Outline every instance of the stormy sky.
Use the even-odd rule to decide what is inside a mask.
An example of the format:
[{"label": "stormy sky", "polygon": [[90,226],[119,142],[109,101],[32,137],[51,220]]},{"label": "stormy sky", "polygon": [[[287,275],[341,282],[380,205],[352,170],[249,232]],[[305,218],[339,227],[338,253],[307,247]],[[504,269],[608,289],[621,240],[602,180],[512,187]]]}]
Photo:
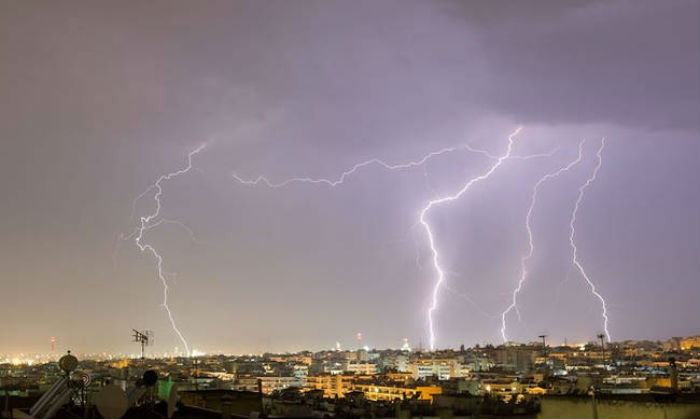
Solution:
[{"label": "stormy sky", "polygon": [[510,160],[458,200],[430,211],[430,220],[447,276],[435,317],[438,347],[501,341],[500,317],[520,276],[520,258],[528,251],[525,217],[535,182],[575,158],[579,141],[586,139],[581,164],[541,188],[532,220],[535,250],[519,300],[520,316],[508,315],[509,338],[527,342],[546,332],[553,342],[592,340],[602,329],[601,306],[571,263],[568,224],[579,187],[590,176],[601,137],[607,140],[597,180],[587,189],[578,214],[576,237],[581,261],[608,304],[612,339],[657,339],[699,333],[700,303],[700,3],[694,1],[507,2],[389,1],[303,1],[1,2],[0,7],[0,256],[0,353],[47,352],[51,335],[58,339],[58,349],[80,352],[136,352],[129,338],[131,327],[155,331],[157,352],[183,349],[161,305],[163,291],[152,256],[118,235],[132,233],[140,218],[156,210],[153,192],[131,203],[160,176],[185,167],[187,153],[206,142],[189,173],[163,183],[161,216],[187,224],[195,238],[177,224],[164,224],[147,232],[143,239],[161,252],[170,287],[169,305],[190,347],[205,351],[248,352],[330,348],[337,342],[354,349],[357,331],[371,347],[399,347],[406,337],[413,346],[428,345],[426,313],[435,276],[425,232],[417,223],[420,209],[431,199],[450,194],[494,164],[487,156],[460,150],[433,158],[421,167],[397,171],[367,165],[338,186],[296,183],[280,189],[238,184],[231,175],[280,181],[290,177],[335,178],[358,162],[377,157],[392,164],[415,160],[432,151],[469,144],[497,155],[504,153],[509,133],[522,124],[513,154],[554,154],[527,160]]}]

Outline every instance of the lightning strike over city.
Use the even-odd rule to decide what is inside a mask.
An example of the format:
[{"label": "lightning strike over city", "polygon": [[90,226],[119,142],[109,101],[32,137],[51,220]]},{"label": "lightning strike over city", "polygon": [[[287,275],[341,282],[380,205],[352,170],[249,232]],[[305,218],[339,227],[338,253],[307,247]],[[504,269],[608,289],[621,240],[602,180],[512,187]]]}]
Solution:
[{"label": "lightning strike over city", "polygon": [[700,4],[697,0],[515,1],[388,0],[263,2],[252,0],[106,2],[36,0],[31,2],[0,2],[0,137],[4,143],[0,155],[0,316],[4,319],[0,341],[0,418],[94,419],[236,417],[416,417],[529,418],[700,418],[700,106]]},{"label": "lightning strike over city", "polygon": [[[430,305],[427,315],[430,348],[435,349],[435,329],[433,315],[438,305],[438,293],[446,275],[440,264],[439,255],[432,230],[427,220],[428,212],[435,206],[459,199],[473,185],[487,179],[508,159],[520,159],[527,160],[537,157],[551,157],[554,152],[534,154],[525,156],[512,156],[512,149],[515,138],[523,127],[518,127],[508,138],[508,144],[505,154],[501,156],[496,156],[486,151],[474,148],[468,145],[460,147],[472,152],[482,154],[491,159],[495,160],[494,164],[483,174],[468,180],[456,193],[432,200],[420,211],[419,222],[424,227],[430,248],[434,268],[438,276],[431,294]],[[238,182],[245,185],[257,185],[261,183],[272,188],[280,188],[296,182],[300,183],[323,184],[333,187],[343,184],[347,177],[355,173],[358,169],[372,164],[376,164],[388,170],[393,170],[413,168],[425,164],[429,159],[447,153],[456,151],[460,148],[450,147],[434,152],[430,152],[418,160],[399,164],[390,164],[378,159],[372,159],[357,164],[345,171],[336,179],[299,177],[290,178],[277,183],[270,182],[265,176],[259,176],[253,180],[244,179],[234,173],[233,178]],[[542,178],[545,180],[552,176],[556,176],[562,171],[567,170],[574,164],[580,161],[581,146],[579,146],[579,159],[565,168],[548,177]],[[531,232],[529,224],[534,199],[528,215],[527,227],[530,234],[531,252],[532,254],[532,243]],[[505,340],[505,315],[513,307],[509,307],[503,315],[503,326],[502,333]],[[518,289],[523,284],[524,276],[520,282]],[[515,295],[513,306],[515,308]]]},{"label": "lightning strike over city", "polygon": [[193,157],[204,149],[206,145],[202,144],[187,155],[187,165],[182,169],[161,176],[140,195],[137,199],[145,196],[150,191],[155,191],[153,198],[155,204],[155,208],[153,212],[145,216],[140,217],[139,226],[134,235],[134,241],[141,252],[150,252],[156,261],[156,273],[158,278],[161,282],[163,288],[162,307],[166,311],[171,327],[183,345],[187,354],[190,354],[190,348],[188,343],[183,334],[177,326],[173,313],[168,304],[168,294],[169,288],[163,265],[164,263],[163,258],[158,252],[154,246],[148,243],[144,243],[144,233],[162,224],[171,223],[181,226],[193,237],[193,233],[190,228],[178,221],[169,220],[163,218],[159,219],[161,210],[161,197],[163,193],[162,183],[187,173],[192,169],[192,161]]},{"label": "lightning strike over city", "polygon": [[605,138],[603,138],[596,153],[597,163],[588,179],[578,189],[578,193],[574,208],[571,217],[569,225],[570,229],[569,241],[572,249],[572,262],[589,287],[591,292],[600,302],[602,310],[603,325],[604,333],[609,343],[611,340],[611,336],[608,327],[609,320],[606,301],[596,288],[596,287],[584,269],[578,257],[578,248],[575,241],[576,231],[576,225],[579,208],[583,200],[586,189],[596,180],[599,171],[602,165],[602,153],[605,146]]},{"label": "lightning strike over city", "polygon": [[457,200],[469,190],[474,185],[489,178],[511,155],[512,150],[515,138],[523,128],[519,126],[508,138],[506,150],[503,155],[499,156],[494,164],[483,174],[468,180],[456,193],[435,199],[431,200],[427,204],[420,212],[419,220],[425,230],[432,255],[433,265],[437,275],[431,295],[431,301],[427,316],[428,320],[429,343],[431,349],[435,349],[436,341],[436,334],[433,314],[437,310],[439,301],[438,296],[440,287],[445,279],[445,272],[441,266],[439,252],[437,248],[433,231],[427,219],[429,213],[434,207]]},{"label": "lightning strike over city", "polygon": [[512,310],[516,310],[520,319],[520,315],[517,308],[517,296],[525,282],[528,275],[527,263],[532,257],[535,251],[532,227],[532,219],[537,199],[537,195],[541,186],[546,182],[559,176],[581,162],[583,155],[583,147],[586,140],[582,140],[579,144],[577,157],[567,165],[558,169],[554,172],[546,174],[536,182],[533,188],[529,207],[527,211],[525,223],[528,241],[528,253],[522,257],[520,261],[521,271],[517,285],[512,294],[512,302],[502,314],[501,335],[504,343],[509,341],[506,334],[506,317]]}]

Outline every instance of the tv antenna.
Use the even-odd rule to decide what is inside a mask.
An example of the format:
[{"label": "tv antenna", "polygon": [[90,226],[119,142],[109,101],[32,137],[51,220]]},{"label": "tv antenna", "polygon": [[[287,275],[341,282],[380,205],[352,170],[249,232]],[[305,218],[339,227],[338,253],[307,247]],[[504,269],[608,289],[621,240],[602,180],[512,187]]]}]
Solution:
[{"label": "tv antenna", "polygon": [[140,343],[141,349],[141,359],[145,358],[144,353],[145,355],[145,346],[150,346],[153,342],[153,332],[148,330],[143,331],[139,331],[135,329],[131,329],[133,330],[133,342],[137,342]]}]

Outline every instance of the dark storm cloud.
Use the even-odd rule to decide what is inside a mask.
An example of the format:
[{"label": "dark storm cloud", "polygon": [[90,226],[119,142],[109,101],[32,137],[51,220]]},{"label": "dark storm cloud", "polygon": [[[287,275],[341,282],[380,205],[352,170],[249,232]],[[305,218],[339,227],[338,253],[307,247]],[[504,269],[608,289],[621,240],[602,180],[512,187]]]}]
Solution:
[{"label": "dark storm cloud", "polygon": [[[693,1],[614,1],[580,3],[573,5],[568,2],[510,2],[487,8],[489,19],[481,24],[470,15],[471,8],[465,5],[465,20],[479,24],[479,37],[491,77],[482,92],[481,99],[523,121],[551,123],[578,123],[605,122],[657,129],[683,129],[697,131],[700,108],[700,57],[698,16],[700,12],[700,3]],[[504,14],[496,15],[500,5]]]}]

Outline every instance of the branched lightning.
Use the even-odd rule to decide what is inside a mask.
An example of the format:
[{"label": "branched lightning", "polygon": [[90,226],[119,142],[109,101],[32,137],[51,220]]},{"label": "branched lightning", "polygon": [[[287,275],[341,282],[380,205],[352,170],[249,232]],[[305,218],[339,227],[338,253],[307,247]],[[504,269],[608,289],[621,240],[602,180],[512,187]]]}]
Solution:
[{"label": "branched lightning", "polygon": [[428,318],[430,346],[431,350],[435,350],[435,332],[433,315],[438,305],[438,294],[441,286],[445,279],[445,273],[440,264],[439,253],[436,246],[433,232],[430,225],[427,220],[428,213],[436,206],[453,201],[457,200],[469,190],[471,186],[488,178],[510,157],[516,135],[521,131],[522,127],[518,127],[508,138],[508,144],[505,153],[497,158],[494,164],[484,174],[470,179],[454,194],[431,200],[427,204],[420,212],[419,221],[425,229],[431,251],[434,268],[437,274],[437,278],[432,293],[432,303],[428,311]]},{"label": "branched lightning", "polygon": [[589,286],[593,295],[594,295],[600,300],[602,307],[602,316],[604,320],[603,326],[606,337],[609,343],[612,340],[608,329],[608,319],[606,302],[602,295],[597,291],[595,286],[588,276],[578,258],[578,250],[575,241],[575,236],[576,232],[575,227],[578,211],[584,195],[586,188],[592,184],[596,179],[598,172],[602,165],[602,154],[605,144],[605,138],[603,138],[599,147],[596,153],[597,163],[591,175],[584,184],[578,188],[578,194],[569,224],[570,228],[570,234],[569,239],[572,250],[572,262]]},{"label": "branched lightning", "polygon": [[[441,155],[461,150],[466,150],[474,153],[481,154],[493,160],[499,161],[499,157],[492,154],[485,150],[478,149],[468,145],[464,145],[460,147],[449,147],[436,151],[428,153],[418,160],[410,161],[406,163],[392,164],[386,162],[380,159],[375,158],[358,163],[342,173],[335,179],[324,178],[296,177],[290,178],[276,183],[271,181],[266,177],[261,175],[252,180],[242,178],[235,173],[231,176],[238,182],[245,185],[257,185],[262,183],[271,188],[278,188],[286,186],[293,183],[301,183],[324,184],[333,187],[343,184],[348,177],[352,175],[360,169],[372,165],[377,165],[388,170],[397,170],[414,168],[424,165],[428,160]],[[519,156],[510,156],[514,159],[528,160],[532,158],[552,156],[556,149],[550,152]]]},{"label": "branched lightning", "polygon": [[583,155],[583,147],[585,140],[579,142],[577,158],[566,165],[551,173],[546,174],[536,182],[533,188],[529,207],[527,212],[525,225],[528,237],[528,253],[522,257],[520,261],[521,271],[520,278],[515,289],[513,290],[511,303],[501,315],[501,334],[504,343],[508,341],[506,334],[506,316],[513,310],[518,311],[517,304],[517,296],[521,290],[523,285],[527,278],[528,274],[527,263],[532,258],[534,251],[534,245],[532,227],[532,218],[537,199],[538,192],[541,185],[550,180],[559,176],[563,173],[568,171],[581,162]]},{"label": "branched lightning", "polygon": [[[431,351],[435,349],[436,335],[434,316],[439,304],[438,296],[442,287],[478,306],[471,298],[452,289],[445,283],[447,273],[442,266],[434,232],[429,220],[430,212],[436,207],[459,199],[469,191],[472,186],[490,178],[503,164],[506,160],[527,160],[532,158],[552,156],[556,150],[546,153],[527,155],[516,155],[512,153],[516,139],[523,127],[519,127],[508,136],[506,150],[500,155],[494,155],[489,152],[466,145],[446,148],[425,154],[418,160],[392,164],[376,158],[357,163],[334,178],[294,177],[274,183],[262,175],[252,179],[245,179],[232,172],[232,177],[240,184],[254,186],[261,184],[271,188],[280,188],[296,183],[324,184],[333,188],[342,184],[351,176],[363,168],[374,165],[390,170],[410,169],[425,165],[428,160],[445,154],[463,150],[484,155],[493,161],[490,167],[482,174],[469,179],[455,192],[429,200],[419,212],[418,222],[425,231],[436,276],[433,286],[427,316]],[[190,346],[182,333],[177,326],[173,314],[168,305],[168,296],[169,288],[163,258],[152,245],[144,242],[144,233],[163,224],[175,224],[187,231],[193,241],[197,241],[192,230],[181,222],[160,217],[163,182],[187,173],[193,169],[192,161],[194,156],[203,150],[204,144],[187,154],[187,164],[184,168],[161,176],[133,201],[132,208],[132,217],[136,210],[136,202],[154,192],[155,210],[148,215],[139,217],[139,225],[132,234],[120,237],[125,240],[133,240],[142,252],[149,251],[156,260],[156,271],[163,287],[163,296],[162,305],[167,313],[171,326],[190,355]],[[501,333],[503,340],[507,342],[506,329],[506,317],[513,309],[518,313],[517,298],[528,276],[527,264],[534,254],[534,246],[531,222],[540,186],[549,180],[559,176],[582,161],[583,140],[579,145],[577,158],[559,169],[540,178],[533,187],[530,204],[526,217],[526,228],[528,235],[528,253],[521,258],[521,273],[517,286],[512,293],[512,302],[501,315]],[[609,342],[608,321],[606,303],[586,273],[578,258],[578,250],[575,244],[575,226],[578,210],[586,189],[596,178],[602,163],[602,153],[605,143],[604,138],[597,152],[598,162],[589,178],[578,190],[578,195],[570,222],[570,242],[573,252],[573,263],[589,285],[592,293],[602,302],[605,333]]]},{"label": "branched lightning", "polygon": [[147,251],[151,253],[156,259],[156,271],[163,287],[163,298],[162,305],[167,313],[170,323],[174,331],[184,346],[188,356],[190,353],[189,344],[177,326],[173,315],[168,305],[168,293],[169,289],[163,265],[163,258],[151,244],[143,243],[143,236],[145,232],[161,224],[168,223],[174,223],[186,229],[194,239],[193,231],[180,222],[161,218],[159,219],[161,207],[162,183],[173,178],[188,173],[192,168],[192,162],[193,156],[203,150],[205,146],[204,143],[188,154],[186,167],[171,173],[161,176],[140,195],[136,198],[135,202],[151,191],[155,190],[154,199],[156,206],[155,210],[151,214],[140,217],[140,223],[136,231],[126,238],[134,238],[135,243],[142,252]]},{"label": "branched lightning", "polygon": [[[554,149],[548,152],[544,153],[538,153],[526,155],[511,155],[508,159],[515,160],[529,160],[535,158],[546,157],[550,157],[554,155],[558,151],[559,147],[555,147]],[[468,144],[462,147],[467,150],[475,153],[484,155],[492,160],[498,160],[499,156],[493,154],[486,150],[474,148]]]},{"label": "branched lightning", "polygon": [[[253,179],[245,179],[233,172],[232,178],[241,184],[251,186],[264,185],[271,188],[280,188],[296,183],[324,184],[331,187],[339,186],[360,169],[372,165],[376,165],[389,170],[409,169],[424,165],[429,159],[445,154],[461,150],[465,150],[482,155],[494,161],[490,167],[484,174],[470,179],[454,194],[432,199],[420,210],[419,224],[423,226],[426,233],[431,251],[433,266],[437,274],[437,278],[432,293],[431,305],[428,311],[428,318],[431,350],[435,348],[435,331],[433,315],[438,305],[438,294],[446,276],[445,270],[441,267],[434,234],[428,220],[428,214],[436,206],[459,199],[463,195],[475,184],[487,179],[502,165],[505,160],[527,160],[539,157],[548,157],[553,155],[557,149],[544,153],[528,155],[514,155],[512,151],[515,139],[523,127],[519,127],[509,135],[507,149],[503,155],[497,156],[487,151],[475,148],[469,145],[465,145],[458,147],[450,147],[429,153],[417,160],[404,163],[391,164],[379,159],[375,158],[358,163],[334,178],[293,177],[278,182],[274,182],[261,175]],[[561,171],[568,170],[573,164],[559,170]],[[466,297],[452,290],[455,294],[465,299]],[[515,305],[506,311],[506,315],[511,309],[518,309]],[[528,216],[528,230],[530,217],[531,210]],[[579,150],[579,158],[576,162],[580,161],[580,147]],[[552,174],[541,182],[556,174]],[[467,299],[474,303],[471,299]]]},{"label": "branched lightning", "polygon": [[447,153],[456,151],[459,148],[453,147],[448,147],[437,151],[428,153],[419,160],[398,164],[389,164],[379,159],[374,158],[354,165],[349,169],[341,173],[339,177],[335,179],[320,178],[300,177],[290,178],[278,183],[274,183],[270,181],[264,176],[259,176],[253,180],[246,180],[233,173],[233,178],[240,183],[246,185],[255,185],[262,183],[271,188],[278,188],[283,187],[292,183],[301,183],[324,184],[335,187],[345,182],[346,178],[355,173],[358,169],[375,164],[390,170],[413,168],[422,165],[431,158]]},{"label": "branched lightning", "polygon": [[203,242],[197,238],[193,230],[188,226],[182,222],[177,220],[170,219],[164,218],[160,218],[160,219],[144,227],[140,227],[136,228],[134,232],[127,236],[121,235],[119,240],[129,240],[144,232],[148,231],[157,227],[164,224],[168,224],[175,225],[183,229],[190,237],[193,243],[198,244],[203,244]]}]

